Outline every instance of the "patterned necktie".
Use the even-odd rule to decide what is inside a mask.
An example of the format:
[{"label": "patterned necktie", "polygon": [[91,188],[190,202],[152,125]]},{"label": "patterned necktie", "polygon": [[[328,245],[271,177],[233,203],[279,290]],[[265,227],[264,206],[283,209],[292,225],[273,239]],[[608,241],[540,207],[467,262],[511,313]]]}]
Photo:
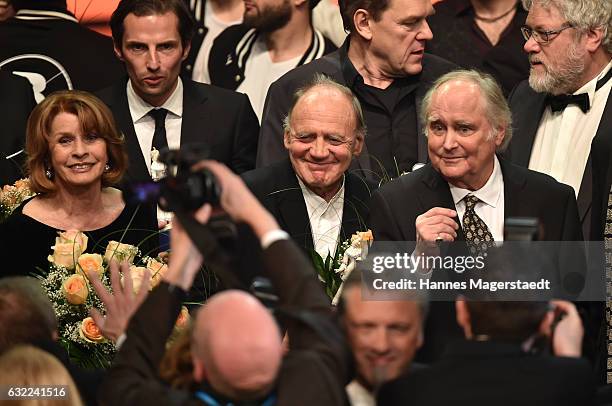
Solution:
[{"label": "patterned necktie", "polygon": [[477,197],[470,194],[465,197],[464,200],[466,208],[462,221],[462,227],[464,232],[468,247],[472,255],[483,255],[489,247],[493,246],[494,242],[493,236],[485,223],[475,212],[475,205],[480,201]]},{"label": "patterned necktie", "polygon": [[605,252],[606,285],[606,309],[607,335],[608,346],[607,347],[608,356],[607,361],[607,382],[608,384],[612,383],[612,300],[611,302],[612,294],[612,190],[609,194],[608,207],[606,217],[604,236]]},{"label": "patterned necktie", "polygon": [[155,122],[155,127],[152,144],[152,147],[160,151],[164,148],[168,148],[167,138],[166,135],[165,120],[168,110],[162,108],[157,109],[152,109],[147,114],[154,118]]}]

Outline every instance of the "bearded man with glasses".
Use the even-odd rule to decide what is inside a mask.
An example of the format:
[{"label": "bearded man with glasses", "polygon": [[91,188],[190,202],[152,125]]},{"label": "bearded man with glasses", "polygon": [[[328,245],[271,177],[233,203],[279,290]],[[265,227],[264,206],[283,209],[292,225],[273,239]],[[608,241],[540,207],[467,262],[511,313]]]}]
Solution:
[{"label": "bearded man with glasses", "polygon": [[[559,181],[572,186],[577,197],[578,208],[585,239],[603,240],[608,197],[612,181],[612,102],[609,97],[612,86],[612,2],[597,0],[522,0],[529,13],[522,31],[526,41],[524,49],[528,54],[531,68],[529,80],[519,84],[510,96],[509,100],[515,126],[514,138],[510,146],[510,157],[513,162],[550,175]],[[589,310],[583,306],[586,328],[585,343],[599,367],[598,378],[603,379],[607,355],[603,308],[601,303]]]}]

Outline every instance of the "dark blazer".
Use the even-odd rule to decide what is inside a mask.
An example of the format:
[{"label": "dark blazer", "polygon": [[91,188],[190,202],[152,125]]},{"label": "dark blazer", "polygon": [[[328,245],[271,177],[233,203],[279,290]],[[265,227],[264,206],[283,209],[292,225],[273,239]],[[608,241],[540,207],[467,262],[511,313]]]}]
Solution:
[{"label": "dark blazer", "polygon": [[[309,218],[304,198],[295,173],[288,158],[282,161],[247,173],[243,175],[244,181],[258,199],[276,219],[283,230],[287,231],[297,244],[308,251],[314,249],[313,241]],[[342,226],[340,236],[341,241],[348,239],[355,231],[365,231],[368,214],[368,203],[375,186],[350,173],[345,173],[345,193],[343,209]]]},{"label": "dark blazer", "polygon": [[[504,181],[504,217],[537,217],[543,226],[543,241],[583,241],[583,236],[580,227],[575,199],[572,188],[556,181],[550,176],[526,169],[499,159]],[[375,241],[416,241],[415,218],[433,207],[455,208],[448,184],[431,165],[427,164],[419,170],[401,177],[385,185],[374,193],[371,205],[369,224],[372,229]],[[462,231],[459,227],[457,240],[466,240]]]},{"label": "dark blazer", "polygon": [[444,357],[428,369],[422,369],[401,377],[384,385],[378,395],[378,406],[394,405],[437,406],[448,405],[495,406],[587,406],[593,404],[594,394],[594,386],[590,379],[590,367],[587,361],[583,359],[528,354],[522,351],[518,344],[491,341],[487,342],[461,341],[450,346]]},{"label": "dark blazer", "polygon": [[[248,99],[245,95],[208,85],[195,82],[183,78],[183,113],[181,133],[181,146],[193,143],[206,143],[210,148],[210,157],[225,164],[238,174],[254,168],[259,127],[257,118]],[[113,113],[119,129],[124,133],[130,164],[125,179],[127,181],[135,181],[149,180],[150,176],[135,132],[129,109],[126,90],[126,80],[122,82],[96,93],[109,107]]]},{"label": "dark blazer", "polygon": [[0,132],[0,186],[11,183],[26,176],[25,165],[25,152],[10,160],[4,158],[9,156],[23,149],[25,145],[25,139],[26,123],[31,111],[36,104],[31,86],[27,79],[0,70],[0,110],[6,119],[3,122]]},{"label": "dark blazer", "polygon": [[[549,241],[582,241],[582,236],[574,194],[571,187],[555,181],[552,177],[511,164],[499,159],[504,181],[504,217],[535,217],[539,219],[544,229],[543,239]],[[370,206],[370,215],[368,223],[374,235],[374,241],[416,241],[415,221],[417,217],[433,207],[455,208],[448,184],[430,163],[420,169],[388,183],[374,193]],[[425,344],[419,353],[419,361],[428,362],[439,358],[448,342],[463,336],[456,323],[454,307],[445,302],[432,302],[430,316],[426,323]],[[460,227],[457,232],[457,241],[466,241],[458,219],[456,220]],[[575,271],[569,267],[568,271]]]},{"label": "dark blazer", "polygon": [[[584,236],[592,240],[603,240],[603,232],[607,207],[608,193],[612,184],[612,98],[609,97],[596,134],[591,144],[591,152],[583,176],[578,196],[578,209]],[[518,165],[528,167],[533,145],[545,107],[546,93],[536,93],[525,80],[519,84],[509,97],[509,102],[513,117],[514,135],[509,147],[509,156],[512,162]]]},{"label": "dark blazer", "polygon": [[[276,386],[277,404],[291,406],[333,406],[346,404],[344,386],[349,380],[350,354],[339,328],[335,323],[328,299],[322,290],[311,266],[295,244],[289,240],[282,240],[274,243],[263,252],[267,275],[280,296],[280,307],[294,314],[285,321],[292,341],[290,352],[283,359]],[[153,405],[203,405],[192,393],[172,389],[160,382],[157,370],[165,350],[166,339],[170,334],[179,313],[184,292],[176,288],[171,292],[165,282],[154,290],[135,314],[127,329],[127,338],[117,356],[99,393],[101,403],[117,406],[141,404]]]},{"label": "dark blazer", "polygon": [[[286,155],[283,143],[283,120],[292,104],[295,91],[313,78],[317,72],[328,76],[335,81],[350,88],[352,84],[348,83],[343,73],[342,64],[349,58],[346,56],[348,48],[345,44],[336,51],[314,61],[290,71],[272,84],[268,90],[262,119],[257,160],[257,167],[265,166],[269,164],[283,159]],[[458,67],[443,59],[433,55],[425,54],[423,60],[423,68],[415,95],[415,106],[420,106],[422,99],[435,80],[444,74]],[[361,169],[360,173],[367,175],[373,173],[367,148],[368,137],[366,137],[363,150],[359,158],[354,160],[351,169]],[[419,135],[418,140],[418,162],[427,162],[427,138],[423,135]],[[417,113],[417,121],[418,135],[422,133],[422,126]],[[364,110],[365,122],[368,126],[368,111]]]}]

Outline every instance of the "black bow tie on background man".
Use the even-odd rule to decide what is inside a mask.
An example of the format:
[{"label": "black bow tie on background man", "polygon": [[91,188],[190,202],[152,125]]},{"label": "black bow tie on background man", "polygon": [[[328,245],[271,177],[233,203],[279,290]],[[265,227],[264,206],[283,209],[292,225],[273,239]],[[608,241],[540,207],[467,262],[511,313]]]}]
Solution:
[{"label": "black bow tie on background man", "polygon": [[[563,111],[568,105],[573,104],[577,105],[585,114],[590,110],[590,100],[587,92],[575,95],[568,95],[564,94],[560,95],[548,95],[545,103],[551,107],[552,112],[556,112]],[[596,85],[596,91],[603,87],[612,76],[612,69],[610,69],[603,78],[598,81]]]}]

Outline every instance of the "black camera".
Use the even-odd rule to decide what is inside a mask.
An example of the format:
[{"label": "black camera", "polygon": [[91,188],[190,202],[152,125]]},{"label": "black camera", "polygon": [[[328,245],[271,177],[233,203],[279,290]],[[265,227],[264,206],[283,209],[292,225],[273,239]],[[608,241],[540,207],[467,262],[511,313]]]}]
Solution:
[{"label": "black camera", "polygon": [[143,203],[157,203],[162,210],[174,212],[178,210],[192,211],[197,209],[206,203],[218,206],[221,193],[220,186],[212,172],[206,169],[192,170],[193,165],[209,156],[207,147],[199,144],[192,144],[177,150],[164,149],[160,153],[158,161],[165,165],[167,175],[157,181],[139,182],[129,184],[124,189],[124,201],[134,204]]}]

